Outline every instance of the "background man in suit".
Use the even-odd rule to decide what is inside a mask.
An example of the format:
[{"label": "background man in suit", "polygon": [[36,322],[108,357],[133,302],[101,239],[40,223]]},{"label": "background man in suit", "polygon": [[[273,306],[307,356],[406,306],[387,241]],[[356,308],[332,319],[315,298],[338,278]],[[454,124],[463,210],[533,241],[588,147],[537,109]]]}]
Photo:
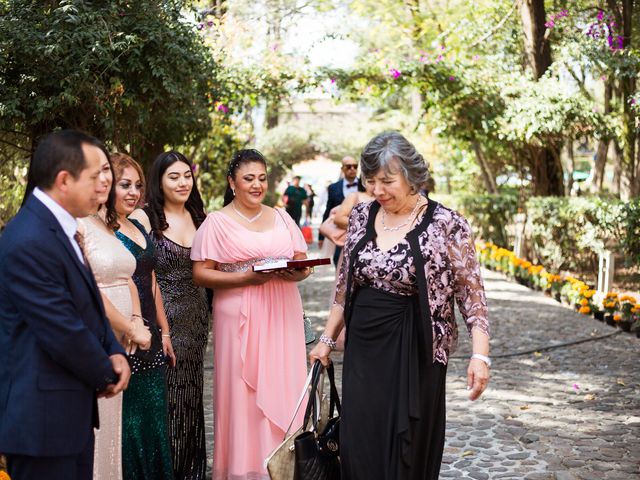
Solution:
[{"label": "background man in suit", "polygon": [[13,480],[88,480],[92,478],[94,446],[93,427],[98,427],[96,396],[112,396],[127,388],[130,371],[123,349],[116,340],[105,316],[102,302],[93,276],[84,259],[76,235],[76,217],[84,217],[91,213],[96,203],[96,194],[105,189],[104,174],[99,167],[108,153],[97,139],[76,131],[66,130],[47,135],[38,145],[30,165],[30,180],[35,188],[0,238],[0,451],[7,455],[9,472]]},{"label": "background man in suit", "polygon": [[[323,217],[323,222],[328,218],[331,210],[342,203],[347,195],[358,191],[358,179],[357,175],[358,165],[358,161],[350,156],[345,156],[342,160],[342,164],[341,171],[343,178],[328,186],[328,193],[326,207]],[[335,266],[341,251],[341,247],[336,247],[333,260]],[[319,235],[319,244],[321,248],[324,239],[323,235]]]}]

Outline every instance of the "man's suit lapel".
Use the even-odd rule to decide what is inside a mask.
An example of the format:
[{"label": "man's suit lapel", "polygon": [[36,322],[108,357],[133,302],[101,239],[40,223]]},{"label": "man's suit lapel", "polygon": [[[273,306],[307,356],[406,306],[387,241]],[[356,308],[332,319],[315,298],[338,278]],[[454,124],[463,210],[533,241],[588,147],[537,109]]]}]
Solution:
[{"label": "man's suit lapel", "polygon": [[102,304],[95,279],[88,265],[85,266],[80,260],[69,239],[63,230],[61,226],[53,214],[45,205],[32,195],[29,199],[26,206],[32,210],[45,225],[45,227],[50,229],[54,233],[56,238],[70,257],[72,261],[88,285],[93,296],[102,311]]}]

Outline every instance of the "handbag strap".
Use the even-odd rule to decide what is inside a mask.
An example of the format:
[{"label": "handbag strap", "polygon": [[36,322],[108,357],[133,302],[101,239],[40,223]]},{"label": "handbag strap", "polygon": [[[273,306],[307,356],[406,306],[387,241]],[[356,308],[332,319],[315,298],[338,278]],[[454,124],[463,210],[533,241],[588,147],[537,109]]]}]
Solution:
[{"label": "handbag strap", "polygon": [[325,368],[319,360],[316,360],[312,369],[313,374],[309,399],[305,412],[303,423],[303,430],[306,430],[311,419],[311,415],[313,412],[312,429],[317,430],[320,416],[319,407],[320,402],[315,400],[320,398],[320,392],[318,389],[323,372],[326,371],[330,382],[330,399],[329,418],[333,417],[334,409],[340,414],[341,410],[341,405],[335,381],[334,368],[332,362]]},{"label": "handbag strap", "polygon": [[291,420],[289,424],[285,433],[284,439],[286,439],[289,434],[302,404],[309,388],[312,382],[314,373],[313,367],[309,372],[300,396],[298,400]]}]

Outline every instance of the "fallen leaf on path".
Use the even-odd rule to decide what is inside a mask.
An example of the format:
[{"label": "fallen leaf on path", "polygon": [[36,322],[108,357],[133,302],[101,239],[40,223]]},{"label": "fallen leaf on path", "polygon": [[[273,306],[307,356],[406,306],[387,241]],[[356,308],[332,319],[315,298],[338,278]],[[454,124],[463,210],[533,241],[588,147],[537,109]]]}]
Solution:
[{"label": "fallen leaf on path", "polygon": [[534,351],[534,356],[539,357],[543,356],[542,355],[540,352],[536,351],[535,353]]},{"label": "fallen leaf on path", "polygon": [[522,410],[528,410],[530,408],[529,405],[525,405],[518,407]]},{"label": "fallen leaf on path", "polygon": [[475,452],[470,450],[466,450],[468,451],[463,452],[461,456],[464,457],[471,456],[475,455]]},{"label": "fallen leaf on path", "polygon": [[621,379],[617,379],[617,384],[622,386],[626,386],[625,382]]},{"label": "fallen leaf on path", "polygon": [[588,394],[584,396],[584,400],[586,401],[590,401],[595,399],[597,397],[593,394]]}]

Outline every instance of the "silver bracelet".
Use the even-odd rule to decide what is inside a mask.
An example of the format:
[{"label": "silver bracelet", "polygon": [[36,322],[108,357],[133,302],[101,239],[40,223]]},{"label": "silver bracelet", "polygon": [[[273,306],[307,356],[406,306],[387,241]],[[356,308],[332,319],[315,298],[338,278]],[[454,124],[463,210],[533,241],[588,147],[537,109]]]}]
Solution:
[{"label": "silver bracelet", "polygon": [[489,366],[490,368],[492,363],[489,357],[485,355],[477,353],[473,353],[475,354],[472,354],[471,359],[477,359],[482,361],[487,364],[488,368]]},{"label": "silver bracelet", "polygon": [[333,350],[337,347],[337,342],[328,336],[324,334],[322,334],[319,339],[319,342],[323,343],[328,346]]}]

